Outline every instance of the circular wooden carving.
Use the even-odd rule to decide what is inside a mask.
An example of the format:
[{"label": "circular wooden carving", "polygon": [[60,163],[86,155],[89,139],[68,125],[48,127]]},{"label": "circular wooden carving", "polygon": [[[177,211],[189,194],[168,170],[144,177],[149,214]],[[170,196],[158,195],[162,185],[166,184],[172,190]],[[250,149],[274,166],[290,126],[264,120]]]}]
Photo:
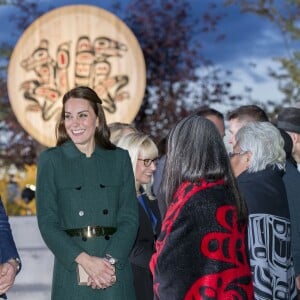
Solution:
[{"label": "circular wooden carving", "polygon": [[103,105],[108,123],[117,121],[129,123],[133,121],[141,105],[146,85],[146,75],[144,58],[137,40],[127,25],[114,15],[98,7],[86,5],[71,5],[53,10],[37,19],[24,33],[20,38],[11,56],[8,73],[8,89],[10,102],[18,120],[26,131],[43,145],[52,146],[56,144],[55,129],[58,116],[61,110],[61,99],[64,93],[75,86],[84,85],[89,86],[95,90],[103,101]]}]

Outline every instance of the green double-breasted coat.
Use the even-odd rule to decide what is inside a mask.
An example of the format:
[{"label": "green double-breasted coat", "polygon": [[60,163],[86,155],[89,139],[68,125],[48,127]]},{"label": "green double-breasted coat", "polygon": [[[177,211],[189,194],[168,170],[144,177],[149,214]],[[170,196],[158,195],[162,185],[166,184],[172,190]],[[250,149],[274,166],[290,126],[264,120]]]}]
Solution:
[{"label": "green double-breasted coat", "polygon": [[[67,142],[61,146],[48,149],[40,155],[38,164],[37,187],[37,213],[39,227],[43,238],[55,257],[52,286],[52,300],[91,300],[95,299],[116,300],[135,300],[130,264],[127,260],[136,236],[138,225],[138,214],[132,165],[127,151],[118,148],[114,150],[106,150],[97,146],[92,156],[88,158],[82,153],[77,148],[72,142]],[[91,255],[102,257],[107,253],[118,259],[116,267],[117,282],[113,286],[103,290],[94,290],[89,287],[77,285],[77,279],[75,258],[83,251]],[[74,228],[81,228],[89,225],[93,226],[97,225],[117,228],[116,233],[111,236],[102,236],[90,238],[85,241],[80,237],[71,237],[63,230]]]}]

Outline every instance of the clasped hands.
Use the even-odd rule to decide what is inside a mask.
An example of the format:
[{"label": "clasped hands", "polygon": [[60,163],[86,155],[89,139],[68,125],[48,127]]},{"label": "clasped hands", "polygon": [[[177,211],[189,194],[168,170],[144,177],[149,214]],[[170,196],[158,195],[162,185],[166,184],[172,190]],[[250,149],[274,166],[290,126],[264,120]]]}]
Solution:
[{"label": "clasped hands", "polygon": [[13,286],[17,271],[17,266],[12,262],[14,261],[8,261],[8,262],[1,264],[0,265],[0,295],[5,293]]},{"label": "clasped hands", "polygon": [[106,259],[88,255],[88,254],[83,252],[76,258],[76,262],[80,264],[85,270],[89,274],[88,281],[87,285],[94,289],[104,289],[109,287],[113,285],[116,281],[115,266],[108,262]]}]

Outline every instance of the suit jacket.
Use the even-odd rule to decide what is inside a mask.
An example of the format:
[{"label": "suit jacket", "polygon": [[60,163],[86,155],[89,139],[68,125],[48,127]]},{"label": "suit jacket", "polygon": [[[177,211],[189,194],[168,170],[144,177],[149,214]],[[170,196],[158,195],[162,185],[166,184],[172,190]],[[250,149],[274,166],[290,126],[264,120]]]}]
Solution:
[{"label": "suit jacket", "polygon": [[283,172],[274,167],[267,167],[266,169],[252,173],[245,171],[238,176],[237,180],[240,191],[246,202],[249,210],[248,239],[250,262],[253,275],[253,279],[255,294],[255,299],[278,299],[279,293],[282,299],[288,300],[297,298],[295,283],[295,278],[291,248],[291,227],[288,203],[285,187],[282,178]]},{"label": "suit jacket", "polygon": [[293,255],[294,265],[296,276],[300,275],[300,174],[297,169],[297,165],[288,159],[286,162],[286,170],[283,179],[286,189],[289,206],[290,214],[291,225],[292,237],[291,242],[292,240],[292,251]]},{"label": "suit jacket", "polygon": [[[88,158],[82,153],[77,148],[72,142],[67,142],[61,146],[52,148],[45,151],[40,155],[38,163],[37,186],[37,214],[39,227],[43,238],[55,257],[54,271],[52,286],[52,299],[58,300],[65,299],[79,300],[86,299],[126,299],[135,300],[131,268],[128,258],[135,239],[138,226],[138,214],[134,180],[132,167],[128,152],[119,148],[115,150],[106,150],[96,146],[94,153]],[[118,259],[116,269],[117,283],[104,290],[94,290],[89,287],[77,286],[76,265],[75,258],[83,251],[94,256],[102,257],[107,253]],[[85,241],[80,237],[71,237],[63,230],[68,229],[85,227],[90,225],[95,226],[116,227],[117,231],[111,236],[101,236],[92,238]]]},{"label": "suit jacket", "polygon": [[163,218],[164,217],[167,210],[167,205],[165,200],[161,193],[160,188],[162,180],[164,167],[165,166],[166,156],[167,155],[163,155],[163,156],[159,158],[156,168],[156,169],[153,175],[153,183],[152,188],[155,195],[157,199],[161,217]]},{"label": "suit jacket", "polygon": [[12,234],[9,222],[2,202],[0,198],[0,264],[2,264],[6,262],[12,258],[16,258],[20,259]]},{"label": "suit jacket", "polygon": [[157,200],[149,200],[146,194],[142,194],[143,198],[146,203],[151,209],[157,219],[156,229],[154,233],[149,217],[140,203],[138,204],[139,216],[139,227],[137,235],[130,257],[130,262],[133,264],[143,268],[149,271],[149,261],[155,250],[154,248],[155,236],[159,236],[161,225],[161,219],[157,202]]},{"label": "suit jacket", "polygon": [[145,193],[142,196],[145,203],[152,211],[155,216],[157,220],[155,229],[152,228],[152,225],[149,217],[142,205],[139,202],[139,227],[138,232],[130,257],[130,261],[132,265],[133,269],[134,281],[135,289],[137,300],[153,300],[153,282],[151,273],[149,267],[149,263],[152,256],[155,251],[154,245],[155,241],[155,236],[159,235],[161,227],[161,220],[157,200],[150,200]]}]

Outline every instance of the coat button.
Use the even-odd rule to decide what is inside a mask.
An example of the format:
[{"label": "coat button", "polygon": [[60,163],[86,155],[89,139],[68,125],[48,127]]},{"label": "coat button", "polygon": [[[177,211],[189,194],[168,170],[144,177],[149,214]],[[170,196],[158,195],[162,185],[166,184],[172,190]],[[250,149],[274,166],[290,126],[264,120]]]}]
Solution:
[{"label": "coat button", "polygon": [[103,211],[102,211],[104,215],[107,215],[108,213],[108,209],[103,209]]},{"label": "coat button", "polygon": [[78,215],[79,213],[79,216],[83,216],[84,215],[84,211],[79,211]]},{"label": "coat button", "polygon": [[105,235],[105,240],[109,240],[110,238],[110,236],[109,235]]}]

